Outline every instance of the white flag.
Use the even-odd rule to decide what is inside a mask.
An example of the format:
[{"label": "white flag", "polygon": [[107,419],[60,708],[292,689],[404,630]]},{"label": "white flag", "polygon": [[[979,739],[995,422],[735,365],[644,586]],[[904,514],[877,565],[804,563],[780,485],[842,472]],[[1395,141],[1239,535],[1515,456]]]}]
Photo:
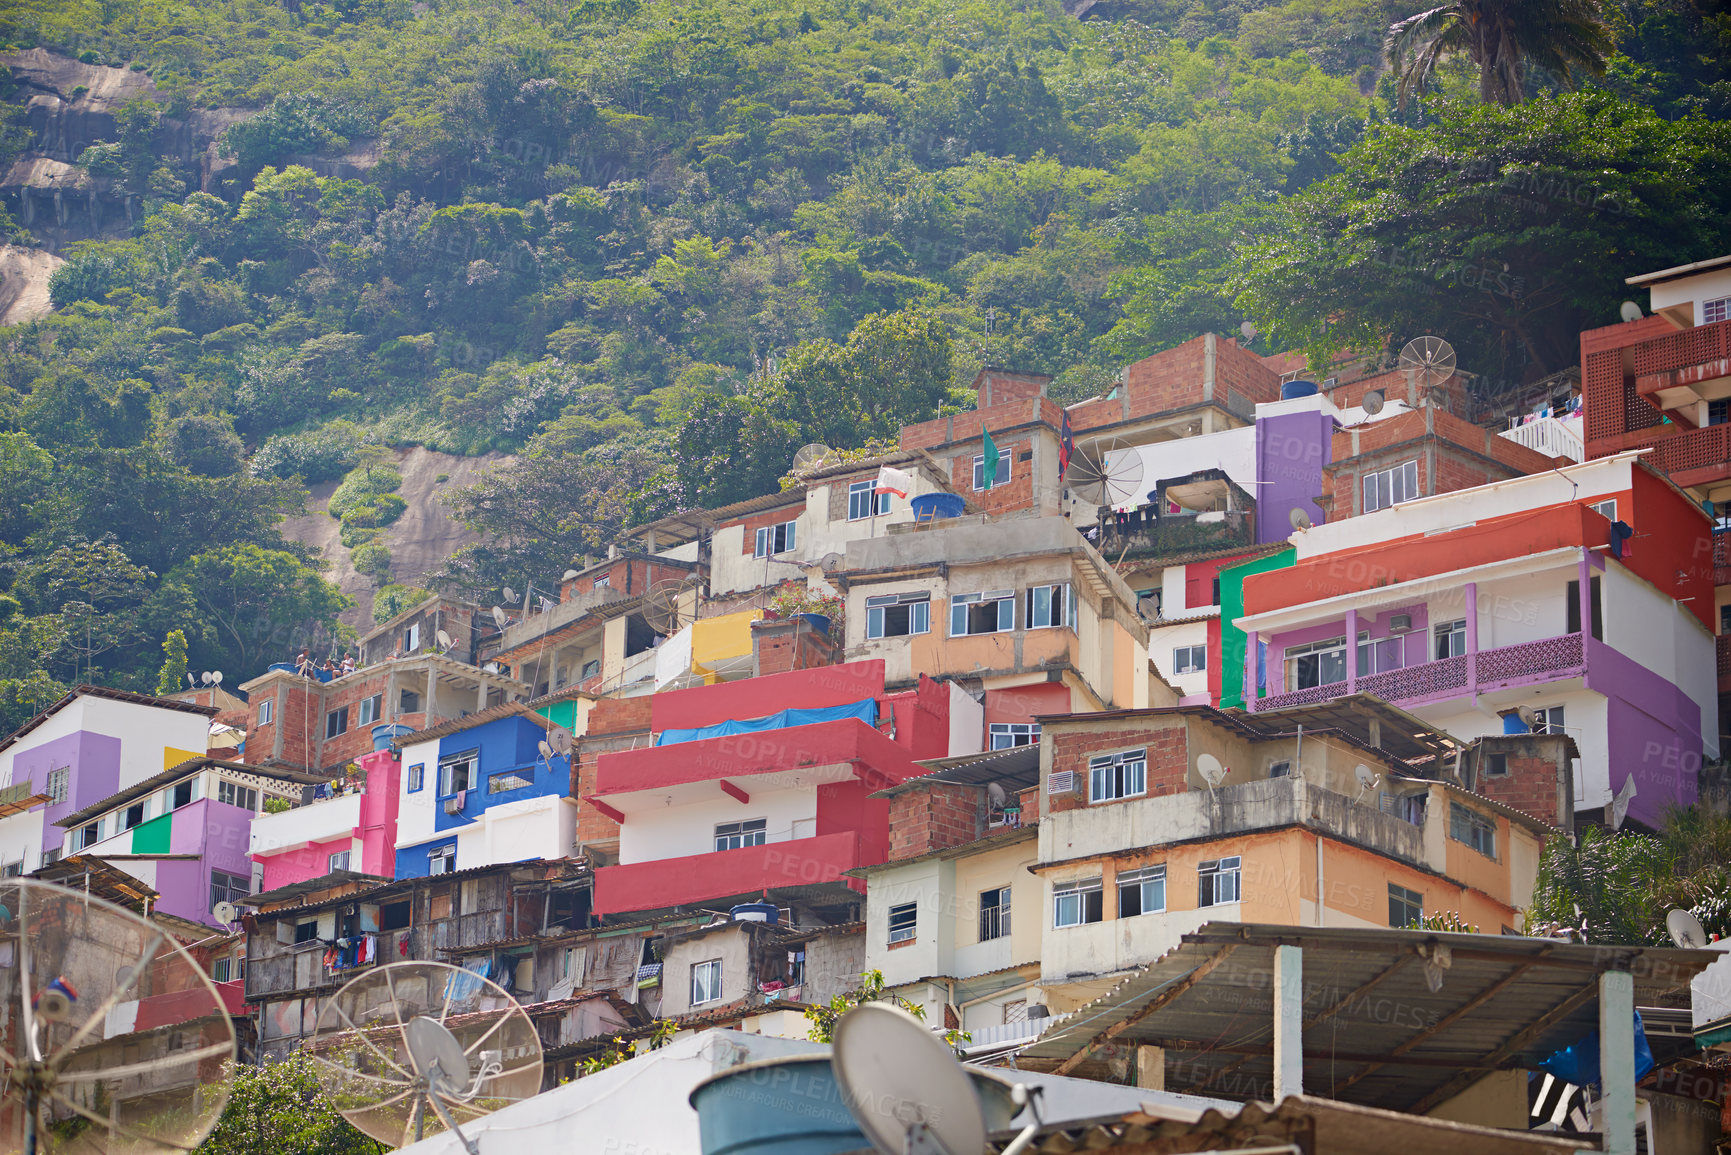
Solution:
[{"label": "white flag", "polygon": [[906,499],[913,487],[913,477],[910,473],[886,466],[882,466],[879,471],[874,492],[879,493],[887,492]]}]

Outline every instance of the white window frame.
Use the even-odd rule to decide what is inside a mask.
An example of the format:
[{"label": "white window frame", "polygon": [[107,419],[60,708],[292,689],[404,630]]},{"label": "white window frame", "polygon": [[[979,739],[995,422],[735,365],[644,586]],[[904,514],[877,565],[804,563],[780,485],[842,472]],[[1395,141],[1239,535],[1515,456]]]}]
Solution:
[{"label": "white window frame", "polygon": [[344,850],[329,854],[327,861],[327,872],[333,872],[339,870],[349,870],[351,850]]},{"label": "white window frame", "polygon": [[[441,760],[438,766],[438,796],[442,798],[453,796],[459,792],[474,789],[476,785],[475,779],[478,771],[478,751],[471,751],[460,755],[455,755]],[[455,772],[458,767],[467,767],[462,786],[457,785]]]},{"label": "white window frame", "polygon": [[1173,676],[1208,672],[1208,647],[1205,643],[1198,645],[1176,646],[1173,651]]},{"label": "white window frame", "polygon": [[718,1001],[723,997],[722,980],[722,960],[717,958],[692,964],[691,969],[691,994],[690,1005],[694,1006]]},{"label": "white window frame", "polygon": [[918,905],[915,901],[891,906],[888,911],[888,943],[892,945],[903,942],[914,941],[917,936],[918,918]]},{"label": "white window frame", "polygon": [[377,723],[382,715],[382,692],[363,699],[357,705],[357,726],[364,726]]},{"label": "white window frame", "polygon": [[71,767],[52,768],[47,776],[45,791],[49,796],[51,805],[65,803],[69,796],[70,777]]},{"label": "white window frame", "polygon": [[1362,513],[1372,513],[1411,500],[1418,495],[1417,460],[1413,459],[1383,470],[1366,473],[1362,479]]},{"label": "white window frame", "polygon": [[[1053,928],[1062,928],[1093,924],[1104,920],[1103,899],[1103,878],[1096,877],[1091,879],[1079,880],[1055,885],[1053,891]],[[1088,907],[1087,895],[1099,894],[1096,904],[1099,911],[1099,918],[1087,919]]]},{"label": "white window frame", "polygon": [[848,489],[848,506],[847,517],[849,521],[867,520],[875,516],[884,516],[890,512],[890,493],[873,494],[876,488],[876,478],[867,480],[850,482]]},{"label": "white window frame", "polygon": [[[1390,928],[1405,929],[1423,920],[1423,894],[1391,882],[1388,886],[1390,909]],[[1417,914],[1415,919],[1397,924],[1394,920],[1394,907],[1397,901],[1405,907],[1417,907]]]},{"label": "white window frame", "polygon": [[[979,941],[983,942],[1008,937],[1012,929],[1012,892],[1009,886],[990,888],[980,893],[980,907],[978,923]],[[996,901],[988,906],[987,896],[993,896]]]},{"label": "white window frame", "polygon": [[[1165,912],[1167,905],[1167,865],[1162,863],[1119,873],[1116,878],[1116,887],[1118,894],[1118,918],[1135,917],[1146,914]],[[1127,890],[1135,890],[1139,909],[1127,916],[1124,910],[1124,895]],[[1157,905],[1150,904],[1150,896],[1157,886]]]},{"label": "white window frame", "polygon": [[456,847],[453,843],[433,849],[429,854],[429,875],[448,874],[455,872]]},{"label": "white window frame", "polygon": [[1404,634],[1394,634],[1372,639],[1368,631],[1361,631],[1356,646],[1357,673],[1359,677],[1389,672],[1406,667]]},{"label": "white window frame", "polygon": [[714,830],[714,850],[718,852],[765,845],[767,838],[767,820],[761,818],[716,824]]},{"label": "white window frame", "polygon": [[218,779],[217,802],[232,805],[257,813],[260,798],[257,790],[225,779]]},{"label": "white window frame", "polygon": [[420,637],[421,623],[416,622],[405,627],[403,635],[403,653],[413,653],[418,651],[420,647]]},{"label": "white window frame", "polygon": [[256,725],[262,726],[271,724],[274,716],[274,699],[268,697],[260,701]]},{"label": "white window frame", "polygon": [[1701,324],[1710,324],[1722,322],[1731,319],[1731,297],[1726,297],[1702,301],[1702,319]]},{"label": "white window frame", "polygon": [[1600,514],[1614,523],[1617,519],[1617,500],[1612,498],[1588,504],[1588,508]]},{"label": "white window frame", "polygon": [[988,724],[988,749],[993,751],[1039,744],[1041,728],[1039,723],[1013,723],[996,722]]},{"label": "white window frame", "polygon": [[1072,583],[1065,582],[1029,587],[1026,592],[1025,623],[1027,629],[1044,628],[1075,628],[1076,614],[1076,594]]},{"label": "white window frame", "polygon": [[345,705],[326,712],[325,735],[326,740],[334,739],[349,731],[350,727],[349,707]]},{"label": "white window frame", "polygon": [[1091,804],[1141,796],[1146,793],[1146,747],[1095,756],[1089,759],[1089,795]]},{"label": "white window frame", "polygon": [[[949,602],[950,637],[976,636],[1013,631],[1015,627],[1015,595],[1013,589],[967,594],[951,595]],[[989,630],[971,631],[969,627],[972,608],[992,602],[998,603],[997,628]]]},{"label": "white window frame", "polygon": [[1200,862],[1198,868],[1198,907],[1226,905],[1242,901],[1242,856],[1227,856],[1219,859]]},{"label": "white window frame", "polygon": [[[1449,621],[1435,623],[1432,628],[1432,647],[1434,660],[1440,661],[1466,654],[1467,641],[1467,624],[1465,618]],[[1448,653],[1443,652],[1446,637]]]},{"label": "white window frame", "polygon": [[[1458,802],[1451,801],[1449,813],[1449,838],[1497,862],[1497,825],[1494,820]],[[1462,837],[1463,829],[1468,836]]]},{"label": "white window frame", "polygon": [[1532,732],[1537,733],[1560,734],[1566,733],[1565,708],[1561,703],[1553,706],[1538,707],[1533,710],[1535,721]]},{"label": "white window frame", "polygon": [[[922,635],[930,632],[930,611],[931,595],[929,590],[868,597],[866,601],[867,640]],[[890,633],[889,611],[907,606],[907,630]]]},{"label": "white window frame", "polygon": [[[1011,476],[1012,449],[1001,446],[998,450],[999,467],[991,489],[1008,483]],[[977,492],[983,492],[988,488],[984,483],[984,467],[985,457],[983,453],[973,456],[972,489]]]},{"label": "white window frame", "polygon": [[72,851],[76,853],[93,845],[100,841],[100,830],[101,822],[100,820],[83,825],[74,831]]},{"label": "white window frame", "polygon": [[797,520],[783,522],[757,528],[754,540],[754,558],[765,558],[796,550],[797,528]]}]

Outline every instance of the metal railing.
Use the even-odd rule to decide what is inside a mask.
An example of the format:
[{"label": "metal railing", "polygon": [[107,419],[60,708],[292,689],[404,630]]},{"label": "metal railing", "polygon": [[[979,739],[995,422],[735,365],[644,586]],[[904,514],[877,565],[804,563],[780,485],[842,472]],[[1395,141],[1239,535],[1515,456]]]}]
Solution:
[{"label": "metal railing", "polygon": [[1586,460],[1580,417],[1567,418],[1545,417],[1502,431],[1499,436],[1551,457],[1564,457],[1576,463]]}]

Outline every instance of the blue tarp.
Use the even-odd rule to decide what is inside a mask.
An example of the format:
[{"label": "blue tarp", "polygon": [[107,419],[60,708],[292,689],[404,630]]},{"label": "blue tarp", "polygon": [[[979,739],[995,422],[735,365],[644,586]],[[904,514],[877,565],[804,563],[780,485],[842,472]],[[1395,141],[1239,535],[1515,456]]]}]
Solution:
[{"label": "blue tarp", "polygon": [[877,705],[875,699],[867,698],[847,705],[808,709],[788,709],[763,717],[740,720],[731,720],[704,727],[664,730],[657,739],[656,745],[669,745],[729,735],[768,731],[856,717],[871,726],[877,725]]},{"label": "blue tarp", "polygon": [[[1539,1064],[1539,1069],[1575,1086],[1594,1086],[1600,1082],[1600,1033],[1595,1029],[1573,1043],[1559,1049]],[[1637,1082],[1653,1069],[1656,1064],[1645,1035],[1641,1017],[1638,1011],[1634,1013],[1634,1044],[1635,1078]]]}]

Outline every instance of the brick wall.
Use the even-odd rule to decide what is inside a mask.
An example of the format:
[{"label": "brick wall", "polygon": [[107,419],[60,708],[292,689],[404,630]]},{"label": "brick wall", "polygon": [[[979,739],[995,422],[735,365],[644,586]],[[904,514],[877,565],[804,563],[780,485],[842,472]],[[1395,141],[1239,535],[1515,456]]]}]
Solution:
[{"label": "brick wall", "polygon": [[1095,756],[1143,746],[1147,752],[1146,793],[1135,797],[1154,797],[1182,792],[1187,789],[1188,755],[1187,731],[1181,724],[1158,729],[1144,728],[1113,730],[1082,729],[1052,734],[1052,773],[1074,771],[1081,787],[1075,793],[1047,796],[1046,805],[1049,813],[1091,806],[1089,791],[1090,760]]},{"label": "brick wall", "polygon": [[828,637],[799,620],[757,621],[752,627],[754,667],[753,677],[768,674],[835,664],[841,660],[841,648]]},{"label": "brick wall", "polygon": [[646,732],[650,729],[651,711],[651,696],[645,695],[640,697],[619,699],[604,699],[596,701],[589,713],[586,726],[586,736],[609,735],[630,732]]},{"label": "brick wall", "polygon": [[[1573,790],[1566,739],[1558,735],[1509,735],[1484,737],[1474,743],[1469,755],[1477,769],[1474,776],[1477,792],[1515,810],[1553,826],[1572,829],[1573,815]],[[1492,777],[1486,771],[1492,755],[1501,755],[1506,765],[1506,774]]]},{"label": "brick wall", "polygon": [[1031,508],[1033,501],[1033,443],[1031,437],[1005,438],[994,436],[994,442],[1001,454],[1007,451],[1010,457],[1008,479],[1006,483],[1001,469],[996,483],[988,490],[977,491],[973,489],[973,452],[963,452],[950,460],[950,482],[956,492],[966,495],[984,511],[995,514]]},{"label": "brick wall", "polygon": [[[1360,513],[1363,476],[1417,459],[1419,494],[1426,495],[1449,493],[1503,479],[1547,471],[1554,465],[1549,457],[1439,410],[1420,410],[1336,433],[1332,442],[1333,464],[1324,467],[1324,493],[1330,516],[1336,519]],[[1430,462],[1433,451],[1436,463],[1433,477]]]},{"label": "brick wall", "polygon": [[978,787],[954,784],[934,784],[906,792],[889,799],[890,861],[899,861],[970,842],[984,835],[984,791]]},{"label": "brick wall", "polygon": [[1019,372],[987,367],[975,377],[974,386],[977,400],[976,407],[980,409],[1015,401],[1023,401],[1044,395],[1051,378],[1043,374]]},{"label": "brick wall", "polygon": [[1124,372],[1124,391],[1128,398],[1131,415],[1148,415],[1199,403],[1205,400],[1203,393],[1207,337],[1199,337],[1174,348],[1158,353],[1127,366]]},{"label": "brick wall", "polygon": [[[739,524],[744,526],[742,553],[746,556],[754,556],[755,550],[756,529],[775,525],[796,520],[805,508],[803,500],[773,510],[749,516],[731,524]],[[796,539],[796,549],[799,544]]]}]

